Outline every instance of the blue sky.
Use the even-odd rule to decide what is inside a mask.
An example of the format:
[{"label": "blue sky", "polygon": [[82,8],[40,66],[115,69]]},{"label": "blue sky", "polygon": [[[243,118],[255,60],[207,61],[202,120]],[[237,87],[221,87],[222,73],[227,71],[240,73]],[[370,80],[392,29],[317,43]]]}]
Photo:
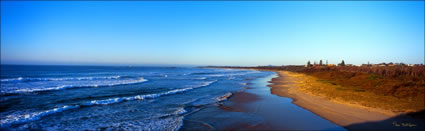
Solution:
[{"label": "blue sky", "polygon": [[50,1],[38,2],[19,2],[1,1],[1,64],[77,64],[162,65],[243,65],[241,66],[304,64],[309,60],[314,61],[327,60],[331,63],[337,63],[344,59],[346,63],[356,64],[386,62],[424,63],[424,1],[396,2],[392,1],[380,2],[367,1],[357,2],[311,2],[307,1],[299,2],[245,2],[241,1],[225,2],[152,2],[140,1],[136,2],[100,1],[89,2],[79,1],[57,2]]}]

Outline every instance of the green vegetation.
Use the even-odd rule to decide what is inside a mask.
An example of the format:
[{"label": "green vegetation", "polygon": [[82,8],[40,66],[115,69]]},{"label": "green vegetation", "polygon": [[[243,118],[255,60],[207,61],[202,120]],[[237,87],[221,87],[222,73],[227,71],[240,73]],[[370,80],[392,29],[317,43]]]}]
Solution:
[{"label": "green vegetation", "polygon": [[382,79],[382,77],[375,74],[370,74],[368,78],[368,80],[371,80]]}]

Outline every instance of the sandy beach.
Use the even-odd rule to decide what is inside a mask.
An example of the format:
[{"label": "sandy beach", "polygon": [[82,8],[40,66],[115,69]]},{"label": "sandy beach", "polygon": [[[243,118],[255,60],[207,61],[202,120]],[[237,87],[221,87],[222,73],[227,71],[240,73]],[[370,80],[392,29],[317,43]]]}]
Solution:
[{"label": "sandy beach", "polygon": [[375,108],[366,107],[351,103],[329,99],[316,94],[303,91],[298,85],[302,83],[306,84],[304,80],[308,79],[306,75],[302,74],[284,71],[276,71],[280,77],[274,78],[270,81],[271,93],[276,95],[293,99],[293,103],[316,114],[317,115],[345,128],[351,130],[376,129],[405,129],[422,130],[424,125],[423,120],[413,119],[414,116],[423,115],[423,112],[412,115],[395,113]]}]

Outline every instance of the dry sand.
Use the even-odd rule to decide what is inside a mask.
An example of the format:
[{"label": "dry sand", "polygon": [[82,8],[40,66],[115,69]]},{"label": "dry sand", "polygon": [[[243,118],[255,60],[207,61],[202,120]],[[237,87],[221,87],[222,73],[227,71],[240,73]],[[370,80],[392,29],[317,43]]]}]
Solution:
[{"label": "dry sand", "polygon": [[300,90],[296,85],[297,82],[303,81],[303,74],[294,73],[285,71],[276,71],[280,77],[274,78],[272,79],[270,87],[271,87],[271,93],[279,96],[292,98],[294,100],[293,103],[318,115],[334,123],[344,127],[350,130],[377,129],[423,129],[423,121],[414,120],[408,116],[402,114],[398,114],[378,109],[363,107],[354,104],[339,102],[332,101],[329,99],[319,96],[305,93]]}]

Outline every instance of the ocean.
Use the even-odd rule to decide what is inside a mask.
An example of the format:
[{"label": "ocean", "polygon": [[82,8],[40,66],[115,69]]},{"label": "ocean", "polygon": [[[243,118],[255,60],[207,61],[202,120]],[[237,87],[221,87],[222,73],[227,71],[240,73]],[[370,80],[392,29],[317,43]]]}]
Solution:
[{"label": "ocean", "polygon": [[246,89],[247,84],[254,79],[267,77],[274,74],[273,72],[249,70],[184,67],[146,67],[124,66],[40,66],[18,65],[1,65],[0,111],[1,121],[1,129],[16,130],[38,129],[47,130],[97,130],[112,129],[135,130],[179,130],[184,124],[185,117],[205,108],[218,105],[234,93]]}]

